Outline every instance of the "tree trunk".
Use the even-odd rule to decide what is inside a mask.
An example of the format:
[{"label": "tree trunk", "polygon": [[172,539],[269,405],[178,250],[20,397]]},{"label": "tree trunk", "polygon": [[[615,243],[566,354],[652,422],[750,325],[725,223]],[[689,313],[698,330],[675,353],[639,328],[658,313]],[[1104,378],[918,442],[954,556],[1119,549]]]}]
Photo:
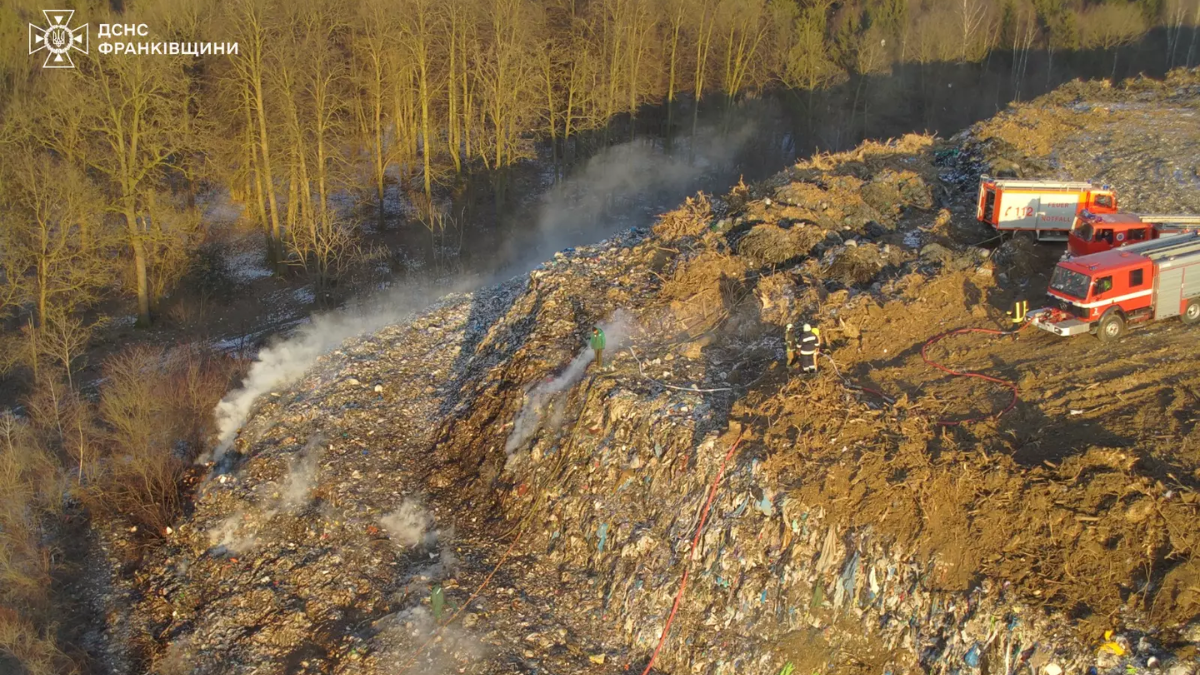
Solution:
[{"label": "tree trunk", "polygon": [[142,327],[148,327],[151,323],[149,289],[147,270],[147,263],[144,242],[140,232],[136,214],[131,206],[127,205],[124,212],[129,237],[134,260],[138,308],[138,315],[137,326]]},{"label": "tree trunk", "polygon": [[269,213],[270,223],[270,248],[269,255],[273,256],[271,261],[275,272],[279,272],[281,263],[280,250],[281,235],[278,210],[270,161],[270,154],[268,133],[265,118],[265,110],[261,68],[261,50],[257,56],[258,66],[255,70],[252,83],[254,92],[254,99],[260,139],[262,175],[262,188],[266,193],[267,199],[270,209]]},{"label": "tree trunk", "polygon": [[451,18],[448,55],[449,61],[447,80],[448,113],[447,126],[447,145],[456,174],[462,172],[460,150],[457,85],[457,71],[458,65],[456,44],[460,18],[458,7],[454,5],[451,10]]},{"label": "tree trunk", "polygon": [[385,227],[385,210],[384,206],[385,174],[386,166],[384,154],[383,104],[384,98],[383,67],[382,56],[377,54],[373,56],[375,71],[374,75],[375,95],[373,103],[374,145],[374,166],[376,194],[378,206],[378,219],[377,228],[382,231]]},{"label": "tree trunk", "polygon": [[268,264],[273,264],[276,253],[273,248],[274,244],[271,237],[266,211],[265,198],[261,185],[260,171],[258,165],[258,154],[254,137],[253,107],[249,96],[247,96],[245,109],[246,129],[247,193],[247,199],[254,199],[260,225],[263,229],[267,250]]}]

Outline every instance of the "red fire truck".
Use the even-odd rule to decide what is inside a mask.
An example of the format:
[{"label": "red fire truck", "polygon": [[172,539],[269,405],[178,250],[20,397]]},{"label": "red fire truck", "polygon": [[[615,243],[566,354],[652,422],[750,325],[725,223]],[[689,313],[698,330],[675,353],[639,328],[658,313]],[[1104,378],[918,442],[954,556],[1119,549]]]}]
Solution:
[{"label": "red fire truck", "polygon": [[976,218],[1000,231],[1033,231],[1039,240],[1061,241],[1066,239],[1079,213],[1085,209],[1092,213],[1109,213],[1117,211],[1117,198],[1113,190],[1106,186],[1096,186],[1088,182],[1071,182],[1028,180],[996,180],[985,175],[981,177]]},{"label": "red fire truck", "polygon": [[1121,212],[1115,213],[1095,214],[1085,210],[1079,214],[1078,219],[1068,238],[1068,256],[1088,255],[1131,244],[1163,237],[1200,231],[1200,215],[1182,215],[1138,214]]},{"label": "red fire truck", "polygon": [[1052,304],[1048,307],[1028,313],[1027,317],[1036,327],[1061,336],[1095,332],[1102,341],[1117,340],[1130,323],[1179,316],[1188,325],[1200,323],[1200,233],[1191,233],[1126,246],[1103,252],[1060,261],[1054,270],[1048,291]]}]

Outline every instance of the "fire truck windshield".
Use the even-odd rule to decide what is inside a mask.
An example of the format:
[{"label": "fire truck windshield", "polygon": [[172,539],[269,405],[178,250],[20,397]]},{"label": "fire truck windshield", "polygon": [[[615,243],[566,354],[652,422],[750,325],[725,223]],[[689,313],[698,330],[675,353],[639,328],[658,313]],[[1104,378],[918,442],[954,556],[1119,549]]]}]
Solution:
[{"label": "fire truck windshield", "polygon": [[1051,289],[1073,298],[1082,299],[1086,298],[1090,285],[1090,278],[1084,274],[1058,265],[1054,271],[1050,284]]},{"label": "fire truck windshield", "polygon": [[1091,223],[1085,221],[1085,222],[1076,229],[1075,233],[1078,238],[1084,241],[1091,241],[1092,239],[1094,229]]}]

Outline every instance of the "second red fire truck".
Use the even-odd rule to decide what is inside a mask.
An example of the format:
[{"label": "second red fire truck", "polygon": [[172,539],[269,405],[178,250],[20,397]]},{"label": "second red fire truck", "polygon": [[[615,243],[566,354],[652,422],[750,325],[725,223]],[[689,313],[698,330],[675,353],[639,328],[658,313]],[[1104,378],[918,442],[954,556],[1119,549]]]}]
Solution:
[{"label": "second red fire truck", "polygon": [[1051,306],[1028,313],[1026,317],[1036,327],[1060,336],[1094,333],[1103,341],[1114,341],[1123,334],[1128,324],[1179,316],[1186,325],[1200,324],[1200,233],[1190,233],[1141,243],[1060,261],[1054,270],[1048,293],[1052,301]]},{"label": "second red fire truck", "polygon": [[1200,231],[1200,215],[1160,215],[1138,214],[1122,212],[1097,214],[1085,210],[1079,214],[1074,228],[1068,237],[1068,255],[1073,256],[1088,255],[1127,245],[1158,238]]}]

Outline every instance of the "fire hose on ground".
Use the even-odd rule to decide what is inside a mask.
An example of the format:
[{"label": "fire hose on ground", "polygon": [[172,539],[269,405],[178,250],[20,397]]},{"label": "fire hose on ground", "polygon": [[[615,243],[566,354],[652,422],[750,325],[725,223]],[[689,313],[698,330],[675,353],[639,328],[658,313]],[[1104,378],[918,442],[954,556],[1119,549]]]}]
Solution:
[{"label": "fire hose on ground", "polygon": [[[1016,384],[1008,380],[970,371],[960,371],[945,366],[928,357],[928,351],[934,344],[953,336],[975,333],[1003,337],[1015,335],[1028,324],[1023,324],[1018,328],[1007,331],[972,327],[950,330],[934,336],[923,344],[920,353],[926,364],[953,376],[979,379],[1004,386],[1011,391],[1012,397],[1008,404],[998,412],[959,420],[937,419],[934,424],[948,427],[996,419],[1014,409],[1019,399],[1019,391]],[[724,457],[701,510],[698,524],[689,549],[679,587],[656,646],[641,675],[649,675],[669,633],[672,624],[685,595],[691,567],[714,500],[729,461],[735,454],[743,439],[740,433]],[[488,585],[495,574],[510,556],[541,504],[541,497],[535,500],[529,513],[515,529],[515,535],[495,566],[464,604],[446,621],[438,626],[433,633],[416,651],[399,673],[404,673],[413,667],[420,656],[440,635],[441,629],[455,621]],[[857,385],[842,375],[830,354],[822,352],[833,368],[838,378],[849,391],[871,393],[890,405],[896,403],[894,398],[877,389]],[[733,388],[704,389],[679,387],[659,382],[664,386],[686,392],[706,392],[727,391]],[[591,382],[589,382],[587,395],[575,428],[577,428],[591,399]],[[637,356],[633,354],[642,376],[648,379]]]},{"label": "fire hose on ground", "polygon": [[940,419],[935,422],[938,426],[959,426],[965,424],[997,419],[1015,408],[1019,399],[1019,390],[1016,384],[1008,380],[970,371],[961,371],[949,368],[929,358],[927,352],[931,346],[942,340],[953,336],[974,333],[1004,337],[1016,335],[1028,324],[1026,323],[1013,330],[1005,331],[995,329],[975,328],[961,328],[945,332],[933,337],[922,346],[921,357],[926,364],[954,376],[979,379],[1001,385],[1011,390],[1011,399],[1006,406],[996,413],[978,416],[956,421]]},{"label": "fire hose on ground", "polygon": [[[931,338],[923,344],[920,353],[925,364],[956,377],[963,377],[979,379],[1001,385],[1010,390],[1012,395],[1011,399],[999,412],[957,420],[938,419],[934,421],[935,425],[949,427],[997,419],[1014,409],[1019,399],[1019,391],[1016,384],[1008,380],[970,371],[961,371],[947,367],[929,357],[928,350],[935,344],[947,338],[959,335],[975,333],[1004,337],[1015,335],[1029,324],[1024,323],[1016,329],[1005,331],[994,329],[968,327],[946,331]],[[859,385],[842,375],[831,355],[822,352],[833,368],[838,378],[849,391],[869,393],[878,397],[890,405],[895,404],[895,399],[879,390]]]}]

